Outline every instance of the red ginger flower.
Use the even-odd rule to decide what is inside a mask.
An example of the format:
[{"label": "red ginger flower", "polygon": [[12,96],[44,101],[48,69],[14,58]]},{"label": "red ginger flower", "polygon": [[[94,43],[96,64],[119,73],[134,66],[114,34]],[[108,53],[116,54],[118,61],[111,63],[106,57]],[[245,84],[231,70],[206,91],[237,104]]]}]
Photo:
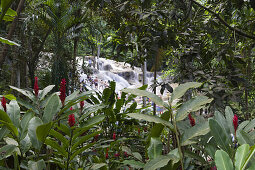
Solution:
[{"label": "red ginger flower", "polygon": [[1,100],[2,108],[3,106],[5,113],[7,111],[6,107],[6,103],[7,103],[6,99],[3,95],[3,98]]},{"label": "red ginger flower", "polygon": [[140,128],[138,128],[138,134],[140,134]]},{"label": "red ginger flower", "polygon": [[113,136],[113,140],[116,140],[116,133],[114,131]]},{"label": "red ginger flower", "polygon": [[70,114],[68,119],[68,123],[70,127],[74,126],[75,124],[75,119],[74,114]]},{"label": "red ginger flower", "polygon": [[236,135],[236,131],[238,126],[238,119],[237,115],[234,115],[233,119],[233,123],[235,132]]},{"label": "red ginger flower", "polygon": [[39,92],[38,81],[38,77],[35,77],[34,88],[34,92],[36,97],[38,97]]},{"label": "red ginger flower", "polygon": [[113,155],[116,157],[119,157],[120,155],[121,154],[117,153]]},{"label": "red ginger flower", "polygon": [[191,115],[190,113],[188,116],[188,117],[190,121],[190,124],[192,127],[195,126],[195,120]]},{"label": "red ginger flower", "polygon": [[62,79],[60,86],[60,95],[59,96],[62,103],[62,106],[64,106],[65,99],[66,97],[66,93],[65,95],[66,91],[66,85],[65,87],[66,83],[65,79]]},{"label": "red ginger flower", "polygon": [[108,147],[106,153],[105,158],[108,159],[109,157],[108,152],[109,148]]},{"label": "red ginger flower", "polygon": [[84,105],[84,101],[81,101],[80,104],[80,109],[82,112]]}]

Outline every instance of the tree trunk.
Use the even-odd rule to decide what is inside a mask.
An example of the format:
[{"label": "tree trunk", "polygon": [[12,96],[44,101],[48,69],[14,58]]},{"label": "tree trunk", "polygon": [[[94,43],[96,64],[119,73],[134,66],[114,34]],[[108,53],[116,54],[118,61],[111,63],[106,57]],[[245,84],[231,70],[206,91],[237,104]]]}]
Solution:
[{"label": "tree trunk", "polygon": [[[20,2],[19,3],[16,11],[17,15],[13,21],[12,23],[9,31],[7,37],[8,40],[11,40],[15,30],[18,20],[20,16],[20,14],[23,8],[25,1],[26,0],[20,0]],[[5,61],[8,50],[8,46],[9,48],[8,44],[5,44],[2,50],[2,55],[0,55],[0,68],[2,68],[4,61]]]},{"label": "tree trunk", "polygon": [[99,44],[97,41],[97,48],[98,46],[97,55],[97,62],[96,63],[98,71],[99,69],[99,59],[101,51],[101,45],[102,39],[102,35],[100,35],[100,39]]},{"label": "tree trunk", "polygon": [[[147,79],[147,63],[145,60],[143,66],[142,64],[143,78],[143,85],[144,85],[148,84]],[[143,97],[143,107],[146,107],[146,101],[147,97]]]},{"label": "tree trunk", "polygon": [[[156,44],[155,47],[155,56],[154,71],[154,85],[155,85],[153,89],[154,94],[156,95],[156,87],[157,89],[156,85],[157,71],[158,66],[157,68],[158,60],[160,54],[158,46],[158,44]],[[153,115],[156,115],[156,105],[154,101],[153,106]]]}]

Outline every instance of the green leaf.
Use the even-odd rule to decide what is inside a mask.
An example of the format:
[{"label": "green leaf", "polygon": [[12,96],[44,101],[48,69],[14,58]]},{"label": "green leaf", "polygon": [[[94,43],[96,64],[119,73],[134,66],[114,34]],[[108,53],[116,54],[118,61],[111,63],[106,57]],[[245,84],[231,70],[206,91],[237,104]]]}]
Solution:
[{"label": "green leaf", "polygon": [[20,142],[20,146],[22,153],[26,153],[30,148],[32,145],[32,144],[28,135],[26,135],[25,138],[23,138]]},{"label": "green leaf", "polygon": [[95,170],[97,170],[107,165],[106,163],[94,163],[91,167],[90,169]]},{"label": "green leaf", "polygon": [[194,98],[193,98],[181,105],[181,106],[177,111],[176,117],[176,121],[180,121],[186,118],[189,113],[192,112],[196,111],[202,108],[203,106],[204,105],[211,102],[214,99],[209,99],[208,97],[204,96],[198,96]]},{"label": "green leaf", "polygon": [[20,123],[21,130],[20,139],[21,140],[26,136],[28,129],[29,121],[33,118],[33,114],[32,111],[27,111],[24,115]]},{"label": "green leaf", "polygon": [[227,137],[228,137],[227,139],[230,144],[231,142],[231,138],[229,126],[228,127],[227,122],[225,118],[222,113],[218,112],[220,111],[215,111],[214,117],[215,119],[219,124],[224,131],[224,133],[228,134]]},{"label": "green leaf", "polygon": [[7,99],[12,100],[16,100],[16,97],[14,95],[10,94],[6,95],[2,95]]},{"label": "green leaf", "polygon": [[215,156],[215,161],[217,169],[222,170],[234,170],[233,164],[229,156],[225,151],[221,150],[217,150]]},{"label": "green leaf", "polygon": [[75,159],[73,158],[87,149],[93,146],[95,143],[91,143],[87,145],[82,147],[79,149],[78,150],[76,149],[74,153],[70,156],[70,160]]},{"label": "green leaf", "polygon": [[173,159],[171,155],[162,155],[160,156],[159,156],[156,158],[149,161],[145,164],[144,169],[149,170],[155,170],[162,167],[166,166],[171,159]]},{"label": "green leaf", "polygon": [[154,102],[155,102],[156,105],[166,107],[164,108],[169,108],[169,105],[162,100],[161,98],[154,94],[145,90],[135,89],[122,89],[122,91],[126,93],[130,93],[138,96],[145,96],[149,98]]},{"label": "green leaf", "polygon": [[79,121],[81,121],[91,114],[94,113],[98,112],[97,111],[102,109],[106,107],[106,105],[102,104],[97,104],[93,105],[90,105],[87,107],[83,109],[83,114],[79,119]]},{"label": "green leaf", "polygon": [[37,127],[43,124],[43,123],[40,118],[36,117],[32,118],[29,122],[28,130],[28,134],[30,138],[32,145],[34,148],[39,150],[42,144],[42,142],[38,140],[36,133],[36,131]]},{"label": "green leaf", "polygon": [[12,125],[12,122],[10,118],[7,113],[0,109],[0,120],[4,121],[8,123],[11,123]]},{"label": "green leaf", "polygon": [[[164,128],[164,127],[165,126],[160,123],[156,123],[153,127],[150,132],[150,134],[148,138],[149,140],[150,138],[151,137],[160,137],[161,134]],[[166,111],[159,117],[162,119],[166,121],[169,121],[170,115],[173,113],[170,111]]]},{"label": "green leaf", "polygon": [[101,131],[97,131],[91,134],[83,136],[84,137],[79,138],[77,142],[75,142],[71,148],[71,151],[74,152],[80,144],[84,143],[85,142],[89,139],[97,135],[98,134],[102,133],[102,129]]},{"label": "green leaf", "polygon": [[245,144],[249,144],[251,146],[255,145],[254,144],[254,142],[249,135],[249,134],[242,130],[238,130],[236,134],[236,135],[238,142],[240,145]]},{"label": "green leaf", "polygon": [[130,148],[126,146],[122,146],[122,151],[128,153],[126,154],[132,155],[132,152]]},{"label": "green leaf", "polygon": [[244,164],[246,158],[249,153],[249,145],[247,144],[243,144],[245,145],[240,145],[242,146],[238,147],[235,155],[235,169],[237,170],[241,170],[241,168]]},{"label": "green leaf", "polygon": [[162,151],[163,145],[160,139],[161,138],[154,138],[152,137],[150,141],[150,146],[148,148],[148,153],[149,159],[154,159],[161,155],[162,155]]},{"label": "green leaf", "polygon": [[9,116],[11,120],[16,127],[19,127],[20,123],[20,108],[16,100],[11,100],[9,104],[7,106],[7,113]]},{"label": "green leaf", "polygon": [[80,91],[77,90],[73,92],[73,93],[66,97],[65,102],[66,103],[69,101],[73,100],[78,96]]},{"label": "green leaf", "polygon": [[42,118],[44,123],[48,123],[48,122],[52,121],[53,118],[60,109],[61,107],[61,103],[59,98],[56,93],[55,95],[54,93],[54,96],[53,94],[47,102],[44,110],[43,118]]},{"label": "green leaf", "polygon": [[255,146],[252,146],[250,149],[249,155],[247,156],[245,161],[241,169],[242,170],[244,170],[248,164],[251,159],[252,159],[255,152]]},{"label": "green leaf", "polygon": [[50,135],[51,135],[63,143],[65,148],[68,147],[69,143],[69,140],[68,140],[60,133],[52,129],[50,131]]},{"label": "green leaf", "polygon": [[1,148],[0,149],[0,160],[2,160],[10,156],[11,154],[12,156],[12,153],[16,151],[17,147],[18,146],[12,145],[6,145]]},{"label": "green leaf", "polygon": [[233,124],[233,119],[234,115],[230,107],[228,105],[225,109],[225,113],[227,124],[230,130],[230,131],[234,136],[235,132]]},{"label": "green leaf", "polygon": [[133,157],[134,157],[138,160],[142,162],[142,158],[141,154],[137,152],[134,152],[132,153]]},{"label": "green leaf", "polygon": [[244,131],[248,133],[248,132],[253,131],[253,130],[255,126],[255,119],[254,119],[250,121],[244,129]]},{"label": "green leaf", "polygon": [[38,140],[41,140],[39,141],[44,142],[50,131],[52,127],[53,123],[54,122],[50,122],[45,124],[44,124],[37,127],[36,129],[36,133]]},{"label": "green leaf", "polygon": [[45,96],[53,89],[55,85],[50,85],[46,87],[41,91],[39,93],[39,97],[41,101],[44,100]]},{"label": "green leaf", "polygon": [[48,145],[57,150],[58,153],[65,157],[69,156],[68,155],[68,154],[63,147],[62,147],[55,141],[49,138],[46,138],[45,143],[47,145]]},{"label": "green leaf", "polygon": [[28,91],[29,90],[25,90],[12,86],[9,87],[21,93],[26,96],[33,101],[35,101],[35,97],[32,92]]},{"label": "green leaf", "polygon": [[46,169],[46,165],[43,159],[40,160],[36,162],[30,160],[29,162],[28,160],[28,169],[31,170],[41,170]]},{"label": "green leaf", "polygon": [[100,123],[101,122],[105,119],[105,115],[97,115],[99,116],[95,116],[89,119],[83,124],[82,128],[75,129],[74,132],[75,136],[74,134],[73,139],[75,139],[89,129],[90,127]]},{"label": "green leaf", "polygon": [[14,45],[19,46],[21,45],[15,42],[7,39],[6,39],[2,37],[0,37],[0,42],[10,45]]},{"label": "green leaf", "polygon": [[195,137],[207,134],[210,131],[209,124],[208,122],[202,122],[204,123],[197,124],[194,126],[190,128],[185,131],[181,140],[181,144],[182,146],[189,145],[189,140]]},{"label": "green leaf", "polygon": [[18,131],[16,127],[16,125],[15,127],[12,123],[8,123],[4,121],[0,120],[0,122],[4,125],[12,132],[15,137],[18,137]]},{"label": "green leaf", "polygon": [[142,168],[143,169],[145,164],[141,162],[133,160],[124,160],[122,163],[125,165],[129,165],[133,168],[138,169]]},{"label": "green leaf", "polygon": [[187,82],[189,83],[182,84],[175,88],[173,92],[171,97],[170,102],[171,103],[176,99],[180,98],[181,97],[185,94],[188,89],[192,88],[196,88],[201,86],[202,84],[203,83],[191,82]]},{"label": "green leaf", "polygon": [[144,120],[145,120],[149,122],[160,123],[168,127],[169,129],[170,127],[170,130],[174,131],[174,127],[173,126],[170,122],[166,121],[163,119],[159,117],[150,115],[143,114],[137,113],[131,113],[127,114],[127,115],[133,118],[141,120],[141,119]]},{"label": "green leaf", "polygon": [[[12,3],[13,2],[15,1],[13,0],[2,0],[1,3],[1,10],[0,23],[2,19],[5,15]],[[1,37],[0,39],[1,41]]]},{"label": "green leaf", "polygon": [[231,151],[230,145],[233,143],[229,143],[228,137],[226,133],[222,128],[217,121],[213,119],[209,119],[209,125],[211,132],[211,133],[215,139],[215,140],[217,143],[221,148],[222,149],[230,154],[232,154],[232,149]]}]

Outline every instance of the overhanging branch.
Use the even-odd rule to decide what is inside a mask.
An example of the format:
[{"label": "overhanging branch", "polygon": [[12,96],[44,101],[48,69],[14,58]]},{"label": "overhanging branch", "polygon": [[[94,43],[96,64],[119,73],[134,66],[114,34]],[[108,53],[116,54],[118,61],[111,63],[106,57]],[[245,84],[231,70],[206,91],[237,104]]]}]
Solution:
[{"label": "overhanging branch", "polygon": [[193,3],[202,8],[206,10],[212,14],[224,25],[231,30],[236,32],[236,33],[240,35],[248,38],[253,39],[255,40],[255,36],[253,35],[248,34],[239,29],[233,27],[228,24],[221,16],[210,9],[202,5],[194,0],[191,0]]}]

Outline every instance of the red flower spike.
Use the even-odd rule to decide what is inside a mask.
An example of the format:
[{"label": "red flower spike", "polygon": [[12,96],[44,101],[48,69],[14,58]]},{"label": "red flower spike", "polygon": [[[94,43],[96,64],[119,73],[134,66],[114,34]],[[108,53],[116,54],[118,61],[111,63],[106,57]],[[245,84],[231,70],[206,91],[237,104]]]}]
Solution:
[{"label": "red flower spike", "polygon": [[116,133],[114,131],[113,136],[113,140],[116,140]]},{"label": "red flower spike", "polygon": [[109,148],[108,147],[106,153],[105,158],[108,159],[109,157],[108,152]]},{"label": "red flower spike", "polygon": [[5,113],[7,111],[6,107],[6,103],[7,103],[6,99],[3,95],[3,98],[1,100],[2,108],[3,106]]},{"label": "red flower spike", "polygon": [[70,127],[73,127],[75,124],[75,119],[74,114],[70,114],[68,119],[68,123]]},{"label": "red flower spike", "polygon": [[66,93],[65,95],[66,91],[66,83],[65,79],[62,79],[60,86],[60,95],[59,96],[62,103],[62,106],[64,106],[65,99],[66,97]]},{"label": "red flower spike", "polygon": [[233,119],[234,131],[235,129],[235,134],[236,136],[236,132],[238,125],[238,116],[236,115],[234,115]]},{"label": "red flower spike", "polygon": [[72,106],[70,109],[71,110],[73,110]]},{"label": "red flower spike", "polygon": [[34,88],[34,92],[36,97],[38,97],[39,92],[38,81],[38,77],[35,77]]},{"label": "red flower spike", "polygon": [[82,112],[84,105],[84,101],[81,101],[80,104],[80,109]]},{"label": "red flower spike", "polygon": [[98,133],[95,137],[94,135],[94,141],[97,141],[99,136],[99,135]]},{"label": "red flower spike", "polygon": [[190,113],[188,116],[188,117],[190,121],[190,124],[192,127],[195,126],[195,120],[191,115]]},{"label": "red flower spike", "polygon": [[127,157],[129,156],[126,151],[125,153],[124,151],[124,156]]},{"label": "red flower spike", "polygon": [[117,153],[113,156],[118,157],[121,155],[118,153]]},{"label": "red flower spike", "polygon": [[140,128],[138,128],[138,133],[140,136]]}]

